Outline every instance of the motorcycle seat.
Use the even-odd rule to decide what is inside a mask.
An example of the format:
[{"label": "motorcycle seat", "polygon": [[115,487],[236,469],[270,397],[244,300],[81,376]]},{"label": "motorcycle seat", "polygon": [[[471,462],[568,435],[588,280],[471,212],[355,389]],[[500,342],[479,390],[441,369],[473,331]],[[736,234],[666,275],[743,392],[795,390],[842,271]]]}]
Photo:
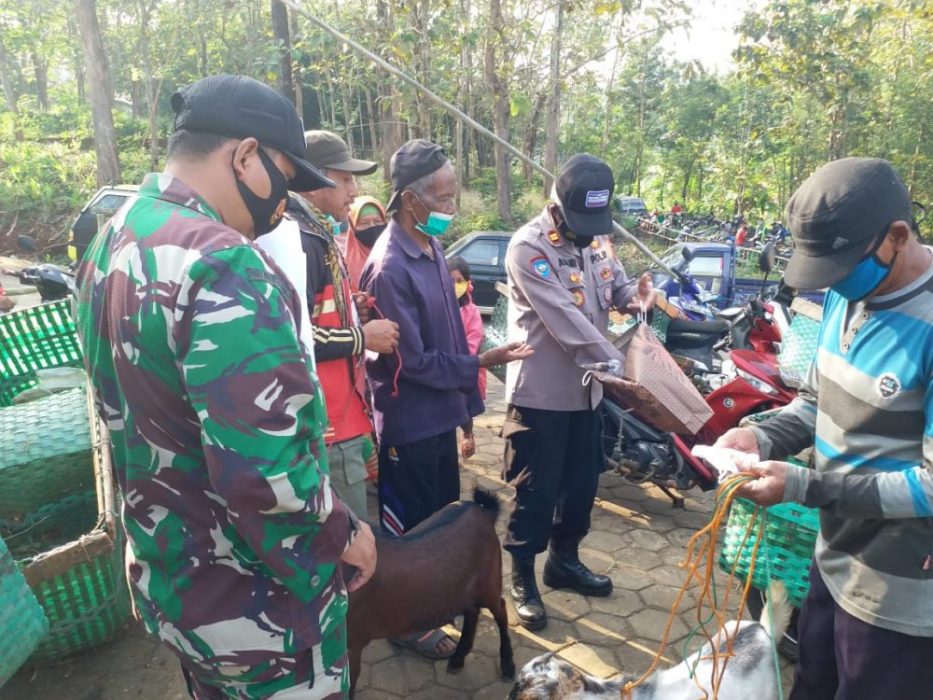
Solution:
[{"label": "motorcycle seat", "polygon": [[728,332],[730,326],[727,321],[717,320],[704,320],[696,321],[681,319],[672,319],[668,327],[667,332],[668,336],[672,335],[687,334],[698,334],[714,336],[721,336]]}]

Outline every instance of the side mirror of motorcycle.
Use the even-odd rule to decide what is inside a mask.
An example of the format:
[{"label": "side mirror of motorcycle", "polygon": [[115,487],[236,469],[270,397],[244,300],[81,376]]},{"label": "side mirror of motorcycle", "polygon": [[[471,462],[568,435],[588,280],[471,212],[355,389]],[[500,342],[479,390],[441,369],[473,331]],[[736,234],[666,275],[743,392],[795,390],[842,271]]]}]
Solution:
[{"label": "side mirror of motorcycle", "polygon": [[681,254],[684,259],[689,263],[694,258],[694,254],[693,250],[686,246],[681,248]]},{"label": "side mirror of motorcycle", "polygon": [[764,246],[759,255],[758,261],[759,269],[768,275],[774,268],[776,257],[775,247],[772,241]]},{"label": "side mirror of motorcycle", "polygon": [[19,235],[17,238],[17,243],[20,248],[28,252],[36,253],[39,250],[36,241],[32,237],[25,235]]}]

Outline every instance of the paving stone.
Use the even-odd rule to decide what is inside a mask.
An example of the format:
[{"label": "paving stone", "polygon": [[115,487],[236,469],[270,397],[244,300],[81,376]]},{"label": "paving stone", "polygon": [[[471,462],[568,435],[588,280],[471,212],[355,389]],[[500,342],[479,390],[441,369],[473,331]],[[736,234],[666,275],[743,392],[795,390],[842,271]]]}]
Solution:
[{"label": "paving stone", "polygon": [[404,671],[404,667],[400,656],[394,656],[372,665],[369,680],[369,687],[400,696],[406,696],[409,690]]},{"label": "paving stone", "polygon": [[355,696],[355,700],[397,700],[403,696],[392,694],[376,688],[361,688],[358,686]]},{"label": "paving stone", "polygon": [[576,643],[557,652],[558,657],[562,658],[578,667],[586,673],[601,678],[606,678],[618,672],[615,665],[617,661],[612,650],[606,647],[580,643]]},{"label": "paving stone", "polygon": [[548,613],[549,617],[559,617],[568,620],[573,620],[590,612],[590,605],[587,598],[574,592],[563,590],[553,590],[542,595],[542,599]]},{"label": "paving stone", "polygon": [[615,560],[618,564],[631,566],[646,571],[653,569],[663,564],[664,560],[659,553],[654,552],[634,547],[629,548],[627,547],[615,553]]},{"label": "paving stone", "polygon": [[673,566],[665,564],[651,569],[647,573],[650,578],[654,581],[661,584],[680,587],[689,573],[678,566]]},{"label": "paving stone", "polygon": [[624,547],[626,543],[624,538],[620,535],[602,531],[591,531],[583,540],[581,546],[592,549],[608,553],[612,553]]},{"label": "paving stone", "polygon": [[582,642],[590,644],[601,644],[610,645],[624,642],[632,636],[632,628],[623,617],[604,612],[593,612],[576,620],[574,624],[577,639]]},{"label": "paving stone", "polygon": [[605,574],[611,569],[615,562],[613,555],[593,549],[582,547],[579,551],[580,558],[583,563],[593,571],[600,574]]},{"label": "paving stone", "polygon": [[491,658],[481,655],[471,655],[466,658],[464,668],[456,673],[447,673],[447,662],[435,665],[435,676],[437,684],[458,690],[472,692],[486,685],[494,678],[498,677],[498,670],[497,665]]},{"label": "paving stone", "polygon": [[[668,622],[669,613],[665,611],[646,608],[631,615],[627,618],[633,629],[633,634],[635,638],[647,644],[651,642],[659,642],[663,635],[664,630]],[[689,630],[679,617],[675,617],[671,626],[671,635],[678,638],[686,634]]]},{"label": "paving stone", "polygon": [[375,663],[395,655],[397,650],[391,643],[386,640],[376,640],[369,643],[363,650],[362,659],[363,663]]},{"label": "paving stone", "polygon": [[616,567],[609,572],[610,577],[616,590],[620,589],[632,591],[637,591],[651,585],[654,581],[646,572],[633,566],[617,563]]},{"label": "paving stone", "polygon": [[620,617],[626,617],[639,610],[644,609],[644,603],[640,598],[638,593],[628,590],[616,588],[609,597],[601,598],[591,598],[590,603],[593,611],[608,613]]},{"label": "paving stone", "polygon": [[[656,584],[640,591],[639,594],[647,606],[653,608],[669,612],[676,600],[680,589],[674,587],[661,584]],[[682,605],[691,604],[696,598],[689,589],[684,595]]]},{"label": "paving stone", "polygon": [[629,533],[629,537],[636,547],[642,549],[655,552],[661,551],[670,547],[670,543],[666,537],[654,530],[636,528]]},{"label": "paving stone", "polygon": [[524,644],[540,649],[539,653],[555,651],[576,642],[576,631],[571,622],[551,616],[545,629],[538,631],[531,631],[519,626],[511,628],[513,645],[517,640]]}]

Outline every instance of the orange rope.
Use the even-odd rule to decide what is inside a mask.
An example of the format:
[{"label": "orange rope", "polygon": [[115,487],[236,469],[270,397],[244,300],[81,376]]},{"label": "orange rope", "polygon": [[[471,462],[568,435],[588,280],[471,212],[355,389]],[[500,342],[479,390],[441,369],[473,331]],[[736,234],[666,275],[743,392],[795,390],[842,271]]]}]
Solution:
[{"label": "orange rope", "polygon": [[[748,473],[741,473],[729,478],[721,484],[716,494],[717,504],[707,525],[693,535],[686,545],[686,556],[680,567],[687,570],[687,575],[675,599],[656,654],[649,668],[638,678],[625,684],[621,691],[621,697],[625,700],[632,698],[632,691],[647,680],[656,670],[667,647],[671,630],[685,594],[695,579],[702,585],[696,604],[698,624],[712,652],[713,670],[712,680],[714,700],[717,696],[728,659],[732,656],[734,636],[728,637],[726,653],[722,655],[707,628],[702,612],[705,602],[719,624],[717,631],[724,626],[730,587],[734,580],[737,560],[733,565],[729,575],[729,584],[721,606],[717,607],[714,594],[713,581],[716,549],[723,523],[741,486],[757,477]],[[764,534],[763,527],[764,521],[757,522],[760,508],[756,508],[746,527],[741,546],[744,546],[756,522],[759,531],[751,553],[750,568],[745,583],[738,613],[738,619],[743,615],[751,585],[759,546]],[[693,679],[706,699],[709,694],[701,687],[694,673]],[[719,658],[724,656],[721,674],[719,670]]]}]

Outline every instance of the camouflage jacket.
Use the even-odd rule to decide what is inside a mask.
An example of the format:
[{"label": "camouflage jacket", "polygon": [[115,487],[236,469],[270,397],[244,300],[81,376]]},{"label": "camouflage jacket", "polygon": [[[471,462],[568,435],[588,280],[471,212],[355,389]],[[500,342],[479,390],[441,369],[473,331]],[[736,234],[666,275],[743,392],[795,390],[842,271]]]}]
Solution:
[{"label": "camouflage jacket", "polygon": [[274,264],[251,242],[222,223],[218,214],[184,183],[165,174],[149,174],[137,194],[93,241],[78,275],[77,325],[100,411],[110,429],[115,468],[123,495],[123,519],[128,538],[127,569],[134,600],[148,631],[159,636],[198,671],[221,678],[235,678],[276,655],[295,654],[323,643],[325,667],[346,650],[328,640],[345,634],[346,596],[338,560],[356,532],[356,519],[330,488],[323,435],[327,422],[319,384],[297,336],[298,298]]}]

